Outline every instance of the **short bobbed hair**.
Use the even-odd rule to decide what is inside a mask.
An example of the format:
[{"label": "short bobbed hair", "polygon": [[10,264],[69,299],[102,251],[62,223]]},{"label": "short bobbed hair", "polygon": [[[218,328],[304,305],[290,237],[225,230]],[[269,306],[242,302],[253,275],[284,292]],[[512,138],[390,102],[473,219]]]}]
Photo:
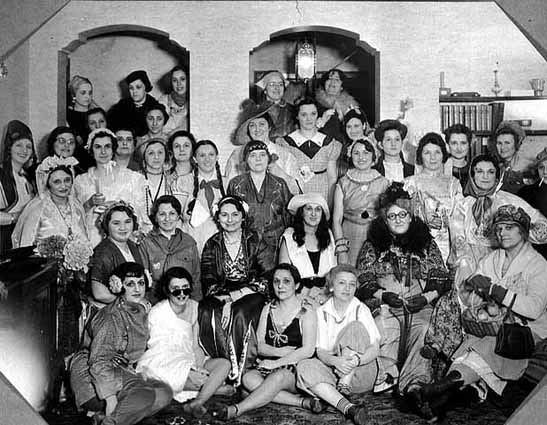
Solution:
[{"label": "short bobbed hair", "polygon": [[445,141],[443,140],[442,136],[433,132],[425,134],[420,140],[416,153],[416,157],[415,162],[419,165],[423,165],[422,153],[425,146],[431,144],[438,146],[441,150],[443,156],[442,160],[443,164],[446,162],[449,156]]}]

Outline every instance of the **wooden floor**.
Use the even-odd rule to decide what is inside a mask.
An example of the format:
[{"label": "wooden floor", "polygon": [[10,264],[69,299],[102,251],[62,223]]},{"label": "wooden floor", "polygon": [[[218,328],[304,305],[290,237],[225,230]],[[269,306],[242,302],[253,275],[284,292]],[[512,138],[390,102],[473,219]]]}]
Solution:
[{"label": "wooden floor", "polygon": [[[153,417],[143,420],[140,425],[164,425],[170,423],[177,415],[185,418],[185,424],[205,425],[232,424],[296,425],[340,425],[351,424],[340,413],[330,408],[326,412],[316,415],[302,409],[272,404],[243,415],[234,420],[223,422],[208,415],[199,420],[190,418],[184,415],[182,411],[182,405],[174,401],[171,405]],[[512,409],[508,409],[508,403],[497,399],[497,403],[491,400],[480,403],[463,395],[448,411],[445,417],[438,423],[454,425],[499,425],[504,424]],[[373,420],[370,425],[413,425],[426,424],[427,422],[411,412],[403,412],[399,401],[389,395],[379,395],[366,394],[355,397],[354,401],[358,401],[369,407]],[[49,425],[87,424],[85,418],[78,414],[73,406],[65,406],[64,412],[60,415],[43,415]],[[222,404],[238,400],[219,397],[215,397],[206,405],[210,409]]]}]

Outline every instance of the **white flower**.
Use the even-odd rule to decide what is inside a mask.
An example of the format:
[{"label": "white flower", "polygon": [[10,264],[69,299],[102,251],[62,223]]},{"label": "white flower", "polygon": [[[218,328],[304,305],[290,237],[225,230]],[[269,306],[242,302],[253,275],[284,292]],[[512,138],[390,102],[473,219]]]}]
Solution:
[{"label": "white flower", "polygon": [[123,287],[123,285],[122,281],[118,276],[114,275],[111,275],[109,279],[109,287],[110,291],[114,294],[118,294],[122,291]]}]

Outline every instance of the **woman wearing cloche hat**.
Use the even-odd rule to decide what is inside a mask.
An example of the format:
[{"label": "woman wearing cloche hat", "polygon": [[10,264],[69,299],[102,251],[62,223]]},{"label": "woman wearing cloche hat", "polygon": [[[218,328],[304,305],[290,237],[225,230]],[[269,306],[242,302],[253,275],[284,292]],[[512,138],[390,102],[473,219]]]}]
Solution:
[{"label": "woman wearing cloche hat", "polygon": [[145,135],[148,131],[146,123],[146,113],[151,106],[158,103],[156,99],[148,93],[152,90],[152,85],[145,70],[138,70],[130,73],[124,80],[128,88],[130,96],[123,98],[111,108],[108,114],[108,122],[113,130],[116,131],[121,128],[133,128],[137,137]]}]

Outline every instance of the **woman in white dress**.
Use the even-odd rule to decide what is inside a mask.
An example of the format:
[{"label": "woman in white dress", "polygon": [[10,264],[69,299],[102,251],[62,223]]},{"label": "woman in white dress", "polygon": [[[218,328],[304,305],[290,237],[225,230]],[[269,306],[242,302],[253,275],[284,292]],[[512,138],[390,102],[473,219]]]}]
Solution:
[{"label": "woman in white dress", "polygon": [[199,328],[198,315],[198,302],[190,299],[193,279],[189,272],[181,267],[174,267],[167,270],[161,279],[160,285],[164,299],[152,308],[148,316],[148,327],[150,334],[147,350],[138,362],[137,370],[147,378],[157,379],[167,383],[173,390],[173,398],[179,402],[184,402],[190,399],[195,399],[185,405],[184,410],[196,417],[202,417],[207,411],[203,404],[217,391],[224,394],[233,392],[233,387],[223,385],[230,370],[230,361],[223,358],[206,358],[198,343]]},{"label": "woman in white dress", "polygon": [[96,165],[74,179],[74,189],[76,198],[83,204],[86,213],[90,240],[95,247],[101,240],[99,229],[96,224],[97,219],[107,206],[122,200],[128,203],[134,208],[139,224],[147,222],[145,200],[145,193],[143,189],[146,185],[145,176],[124,167],[119,167],[112,160],[117,148],[117,137],[111,130],[101,128],[93,131],[89,136],[88,143],[86,147],[95,161]]}]

